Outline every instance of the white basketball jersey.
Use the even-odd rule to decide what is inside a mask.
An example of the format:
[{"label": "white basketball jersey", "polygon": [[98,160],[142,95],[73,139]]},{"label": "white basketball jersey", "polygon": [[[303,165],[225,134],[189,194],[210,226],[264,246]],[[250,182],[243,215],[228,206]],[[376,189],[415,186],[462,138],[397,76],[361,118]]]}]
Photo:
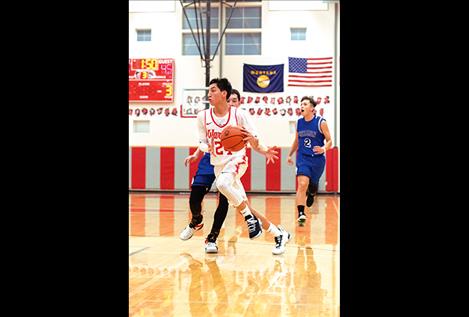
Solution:
[{"label": "white basketball jersey", "polygon": [[214,151],[215,155],[211,154],[211,164],[215,166],[218,165],[223,165],[232,159],[236,157],[241,157],[245,156],[246,152],[245,146],[242,150],[235,152],[225,151],[221,144],[220,136],[223,129],[229,125],[238,126],[237,112],[237,108],[233,107],[230,107],[229,112],[223,117],[217,117],[213,112],[213,107],[204,111],[204,124],[206,132],[206,136],[208,143],[214,145]]}]

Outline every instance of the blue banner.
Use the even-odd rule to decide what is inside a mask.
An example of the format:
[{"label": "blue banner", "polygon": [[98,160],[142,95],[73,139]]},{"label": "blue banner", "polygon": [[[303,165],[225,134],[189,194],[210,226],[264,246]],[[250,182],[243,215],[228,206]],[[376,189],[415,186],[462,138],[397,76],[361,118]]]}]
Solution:
[{"label": "blue banner", "polygon": [[284,92],[284,79],[283,75],[284,71],[284,64],[274,65],[256,65],[244,64],[243,69],[243,92],[257,92],[261,93],[280,92]]}]

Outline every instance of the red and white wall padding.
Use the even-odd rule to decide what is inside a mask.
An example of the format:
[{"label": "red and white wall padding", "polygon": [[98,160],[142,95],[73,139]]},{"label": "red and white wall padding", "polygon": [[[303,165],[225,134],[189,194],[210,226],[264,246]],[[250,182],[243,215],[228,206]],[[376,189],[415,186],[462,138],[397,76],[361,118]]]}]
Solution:
[{"label": "red and white wall padding", "polygon": [[[168,147],[146,146],[129,147],[129,190],[139,190],[190,191],[190,185],[198,165],[198,160],[187,167],[184,164],[184,158],[196,151],[196,147]],[[287,157],[290,147],[279,148],[279,160],[272,164],[267,164],[264,156],[248,148],[247,153],[249,165],[247,171],[241,179],[247,192],[279,192],[292,193],[296,191],[295,166],[287,165]],[[338,148],[334,147],[326,152],[326,168],[320,180],[319,192],[339,192],[338,175]]]}]

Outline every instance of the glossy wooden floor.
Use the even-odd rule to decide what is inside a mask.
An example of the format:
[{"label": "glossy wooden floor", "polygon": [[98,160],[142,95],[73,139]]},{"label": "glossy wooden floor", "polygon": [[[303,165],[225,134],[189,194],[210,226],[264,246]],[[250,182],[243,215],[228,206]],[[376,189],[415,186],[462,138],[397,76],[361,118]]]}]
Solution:
[{"label": "glossy wooden floor", "polygon": [[298,226],[294,195],[251,195],[250,204],[276,224],[281,224],[293,235],[283,255],[272,255],[271,250],[274,245],[273,236],[265,231],[259,238],[251,241],[248,237],[247,228],[241,216],[231,206],[218,240],[219,254],[206,254],[204,250],[204,239],[210,231],[216,206],[216,196],[211,193],[206,196],[204,202],[204,227],[189,240],[183,241],[178,238],[179,232],[189,223],[189,194],[130,193],[129,218],[129,316],[269,316],[309,316],[334,317],[339,316],[340,301],[339,294],[339,258],[340,254],[339,223],[340,195],[319,195],[311,209],[307,211],[308,219],[303,227]]}]

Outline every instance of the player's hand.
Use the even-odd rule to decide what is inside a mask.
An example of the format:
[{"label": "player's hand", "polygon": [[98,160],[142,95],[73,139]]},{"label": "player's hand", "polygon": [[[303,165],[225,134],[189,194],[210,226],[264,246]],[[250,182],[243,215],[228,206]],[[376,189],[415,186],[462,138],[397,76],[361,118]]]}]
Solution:
[{"label": "player's hand", "polygon": [[243,139],[245,143],[251,140],[255,139],[255,137],[247,130],[243,127],[241,127],[241,131],[243,136]]},{"label": "player's hand", "polygon": [[275,154],[278,154],[278,147],[276,146],[270,146],[267,148],[267,152],[264,154],[267,159],[267,164],[271,163],[270,162],[274,163],[276,158],[278,161],[279,157]]},{"label": "player's hand", "polygon": [[314,146],[313,148],[313,152],[316,154],[321,154],[325,152],[323,148],[319,146]]},{"label": "player's hand", "polygon": [[294,162],[293,161],[291,157],[292,156],[288,156],[287,158],[287,162],[289,165],[293,165]]},{"label": "player's hand", "polygon": [[193,162],[197,160],[196,159],[195,155],[191,155],[187,156],[184,160],[184,163],[187,168],[188,164]]}]

